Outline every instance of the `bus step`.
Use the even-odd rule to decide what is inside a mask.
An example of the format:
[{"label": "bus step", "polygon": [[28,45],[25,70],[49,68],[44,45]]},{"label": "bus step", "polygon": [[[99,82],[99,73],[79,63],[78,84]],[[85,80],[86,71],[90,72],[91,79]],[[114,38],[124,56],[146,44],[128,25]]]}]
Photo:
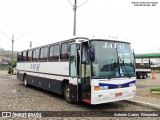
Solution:
[{"label": "bus step", "polygon": [[91,98],[91,93],[89,92],[86,93],[86,98],[89,99]]},{"label": "bus step", "polygon": [[87,103],[91,103],[91,100],[87,99],[82,100]]}]

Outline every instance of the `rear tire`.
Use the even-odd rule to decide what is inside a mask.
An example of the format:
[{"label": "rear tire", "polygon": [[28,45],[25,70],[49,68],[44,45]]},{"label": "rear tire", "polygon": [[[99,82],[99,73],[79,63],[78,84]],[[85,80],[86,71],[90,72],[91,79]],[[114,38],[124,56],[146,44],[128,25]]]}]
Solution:
[{"label": "rear tire", "polygon": [[66,101],[66,102],[71,103],[72,102],[70,98],[70,89],[69,84],[66,84],[64,88],[64,97]]},{"label": "rear tire", "polygon": [[147,78],[147,74],[145,73],[143,73],[143,79],[146,79]]},{"label": "rear tire", "polygon": [[26,74],[24,77],[24,82],[23,82],[25,87],[28,87],[28,83],[27,76]]}]

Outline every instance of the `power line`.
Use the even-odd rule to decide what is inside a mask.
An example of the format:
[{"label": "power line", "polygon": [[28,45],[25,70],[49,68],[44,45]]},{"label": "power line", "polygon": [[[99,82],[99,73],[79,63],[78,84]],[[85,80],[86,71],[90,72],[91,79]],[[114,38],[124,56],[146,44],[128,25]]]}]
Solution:
[{"label": "power line", "polygon": [[90,0],[88,0],[84,2],[78,6],[76,7],[78,8],[89,1]]},{"label": "power line", "polygon": [[24,33],[14,40],[15,41],[19,39],[24,35],[29,33],[30,32],[25,32],[27,33]]},{"label": "power line", "polygon": [[12,39],[6,34],[2,31],[0,29],[0,31],[4,36],[10,40]]},{"label": "power line", "polygon": [[67,1],[69,2],[71,6],[73,6],[71,2],[70,1],[70,0]]}]

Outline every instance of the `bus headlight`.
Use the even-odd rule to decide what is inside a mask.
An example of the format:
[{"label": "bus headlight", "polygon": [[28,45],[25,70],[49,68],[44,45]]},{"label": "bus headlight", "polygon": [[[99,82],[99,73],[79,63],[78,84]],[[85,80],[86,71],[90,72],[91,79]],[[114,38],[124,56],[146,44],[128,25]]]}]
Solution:
[{"label": "bus headlight", "polygon": [[130,85],[129,83],[129,87],[134,87],[135,85],[135,83],[131,83]]},{"label": "bus headlight", "polygon": [[103,89],[106,90],[108,89],[108,86],[104,86]]},{"label": "bus headlight", "polygon": [[99,86],[99,89],[102,90],[103,90],[103,86]]},{"label": "bus headlight", "polygon": [[100,90],[107,90],[108,88],[108,86],[94,86],[94,90],[97,90],[95,91]]}]

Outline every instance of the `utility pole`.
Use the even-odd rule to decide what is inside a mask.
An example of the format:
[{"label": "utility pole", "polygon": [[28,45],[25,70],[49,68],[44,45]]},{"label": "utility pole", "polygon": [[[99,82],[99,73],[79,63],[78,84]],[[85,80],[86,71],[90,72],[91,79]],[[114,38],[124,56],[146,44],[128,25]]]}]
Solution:
[{"label": "utility pole", "polygon": [[74,19],[73,32],[73,36],[77,35],[76,34],[76,18],[77,6],[77,0],[75,0],[73,8],[74,12]]},{"label": "utility pole", "polygon": [[32,41],[30,41],[30,48],[32,48]]},{"label": "utility pole", "polygon": [[12,42],[12,51],[11,55],[12,53],[11,58],[12,56],[11,60],[12,64],[11,62],[11,74],[13,74],[13,59],[14,61],[13,56],[13,46],[15,41],[19,39],[26,34],[28,34],[28,32],[21,34],[18,38],[14,39],[14,33],[12,36],[12,40],[9,36],[8,38],[8,34],[7,36],[3,31],[0,30],[0,34],[1,33]]},{"label": "utility pole", "polygon": [[14,35],[12,35],[12,41],[11,39],[12,43],[12,57],[11,70],[11,74],[13,74],[13,49],[14,39]]},{"label": "utility pole", "polygon": [[75,12],[77,12],[77,8],[78,8],[90,0],[87,0],[81,4],[82,5],[77,6],[77,0],[74,1],[74,5],[73,6],[71,2],[70,1],[70,0],[67,1],[71,4],[71,5],[73,8],[74,13],[74,17],[73,30],[73,36],[76,36],[76,17],[77,13]]}]

